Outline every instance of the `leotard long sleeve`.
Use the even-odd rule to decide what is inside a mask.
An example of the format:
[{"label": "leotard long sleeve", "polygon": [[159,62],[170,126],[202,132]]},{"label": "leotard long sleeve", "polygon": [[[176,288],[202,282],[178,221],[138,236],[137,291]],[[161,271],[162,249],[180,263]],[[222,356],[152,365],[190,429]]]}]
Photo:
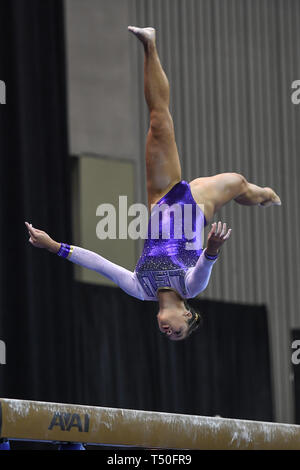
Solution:
[{"label": "leotard long sleeve", "polygon": [[[98,254],[89,250],[76,246],[72,246],[69,255],[67,259],[72,262],[85,268],[95,271],[111,280],[128,294],[141,300],[157,300],[156,296],[148,295],[144,291],[135,271],[133,272],[110,261]],[[178,276],[169,276],[171,282],[170,287],[175,289],[184,298],[191,298],[197,295],[207,287],[213,266],[216,260],[208,260],[203,251],[195,266],[188,269],[185,274],[183,279],[185,289],[180,289],[181,284],[178,280]]]},{"label": "leotard long sleeve", "polygon": [[111,280],[123,290],[130,295],[143,300],[141,287],[138,282],[135,273],[128,270],[120,266],[89,250],[76,246],[72,246],[72,249],[67,259],[76,264],[95,271]]}]

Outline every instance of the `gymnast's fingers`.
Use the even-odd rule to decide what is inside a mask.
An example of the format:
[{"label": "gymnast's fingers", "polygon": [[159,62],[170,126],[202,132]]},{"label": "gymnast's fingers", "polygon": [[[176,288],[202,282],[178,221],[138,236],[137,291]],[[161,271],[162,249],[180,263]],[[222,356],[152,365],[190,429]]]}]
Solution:
[{"label": "gymnast's fingers", "polygon": [[221,230],[222,228],[222,224],[220,220],[218,223],[218,225],[216,235],[220,236]]},{"label": "gymnast's fingers", "polygon": [[25,222],[26,228],[27,226],[28,231],[31,236],[31,237],[36,238],[36,234],[35,230],[32,226],[32,224],[30,224],[27,222]]},{"label": "gymnast's fingers", "polygon": [[225,223],[224,222],[223,226],[220,236],[222,239],[225,235],[227,230],[227,224]]},{"label": "gymnast's fingers", "polygon": [[25,224],[28,230],[31,230],[33,228],[32,225],[33,224],[30,224],[26,221],[25,220]]},{"label": "gymnast's fingers", "polygon": [[228,240],[229,239],[231,235],[232,229],[229,229],[227,233],[224,237],[223,240]]},{"label": "gymnast's fingers", "polygon": [[216,223],[215,221],[212,225],[212,227],[209,233],[209,235],[215,235],[216,227]]}]

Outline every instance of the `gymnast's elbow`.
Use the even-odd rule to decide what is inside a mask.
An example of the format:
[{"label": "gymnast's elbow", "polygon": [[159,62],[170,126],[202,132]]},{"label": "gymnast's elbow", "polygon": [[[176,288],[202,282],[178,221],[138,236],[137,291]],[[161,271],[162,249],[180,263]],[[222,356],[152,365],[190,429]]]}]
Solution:
[{"label": "gymnast's elbow", "polygon": [[188,291],[190,295],[190,298],[194,298],[206,289],[208,285],[208,280],[207,282],[199,284],[193,286],[193,285],[188,287]]}]

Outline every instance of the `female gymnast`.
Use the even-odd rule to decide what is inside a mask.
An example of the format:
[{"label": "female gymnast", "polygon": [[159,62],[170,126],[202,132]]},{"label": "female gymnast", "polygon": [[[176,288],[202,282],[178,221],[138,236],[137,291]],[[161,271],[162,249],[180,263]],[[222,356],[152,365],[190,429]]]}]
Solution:
[{"label": "female gymnast", "polygon": [[[157,318],[160,331],[172,340],[180,340],[189,336],[200,324],[200,315],[189,306],[186,299],[195,297],[206,288],[211,274],[212,268],[218,257],[221,246],[229,239],[232,230],[227,228],[226,223],[214,222],[208,235],[205,249],[194,243],[205,225],[211,221],[218,210],[228,202],[233,200],[242,205],[258,205],[263,206],[280,205],[281,201],[277,194],[269,187],[260,187],[247,181],[245,177],[237,173],[224,173],[209,177],[199,177],[188,183],[182,180],[180,162],[175,139],[173,122],[169,110],[169,82],[162,68],[157,52],[155,38],[155,29],[129,26],[128,29],[142,42],[144,49],[144,92],[150,115],[150,124],[146,144],[146,168],[148,203],[150,213],[148,236],[145,240],[143,252],[133,273],[86,249],[54,241],[49,235],[25,222],[30,235],[29,241],[35,247],[44,248],[77,264],[96,271],[110,279],[127,293],[142,300],[158,301],[159,307]],[[185,231],[186,222],[190,223],[194,238],[188,237]],[[175,211],[169,207],[180,207],[179,222]],[[157,232],[154,237],[152,230],[155,221]],[[169,226],[169,233],[167,237],[163,236],[164,231]],[[192,209],[188,214],[184,209],[188,206]],[[178,227],[182,231],[178,237]]]}]

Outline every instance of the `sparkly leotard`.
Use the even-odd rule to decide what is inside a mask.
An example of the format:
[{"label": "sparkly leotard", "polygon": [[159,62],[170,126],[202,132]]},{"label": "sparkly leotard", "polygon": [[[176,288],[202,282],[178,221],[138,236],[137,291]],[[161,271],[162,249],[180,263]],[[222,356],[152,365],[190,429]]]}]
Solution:
[{"label": "sparkly leotard", "polygon": [[203,250],[202,232],[206,223],[204,214],[193,198],[189,184],[185,181],[181,181],[173,186],[171,190],[158,201],[152,210],[148,228],[148,237],[145,241],[143,251],[135,269],[136,275],[147,297],[155,299],[158,288],[166,287],[178,289],[186,296],[185,277],[188,268],[195,266]]},{"label": "sparkly leotard", "polygon": [[131,296],[144,300],[158,301],[157,296],[159,289],[173,289],[183,298],[193,298],[206,288],[209,281],[212,268],[217,259],[211,259],[202,248],[203,234],[203,228],[206,223],[204,214],[192,196],[190,185],[185,181],[181,181],[172,187],[170,191],[161,198],[152,209],[148,227],[148,237],[145,241],[143,251],[133,272],[126,269],[106,259],[100,255],[80,247],[62,244],[59,254],[72,262],[97,272],[110,279]]}]

